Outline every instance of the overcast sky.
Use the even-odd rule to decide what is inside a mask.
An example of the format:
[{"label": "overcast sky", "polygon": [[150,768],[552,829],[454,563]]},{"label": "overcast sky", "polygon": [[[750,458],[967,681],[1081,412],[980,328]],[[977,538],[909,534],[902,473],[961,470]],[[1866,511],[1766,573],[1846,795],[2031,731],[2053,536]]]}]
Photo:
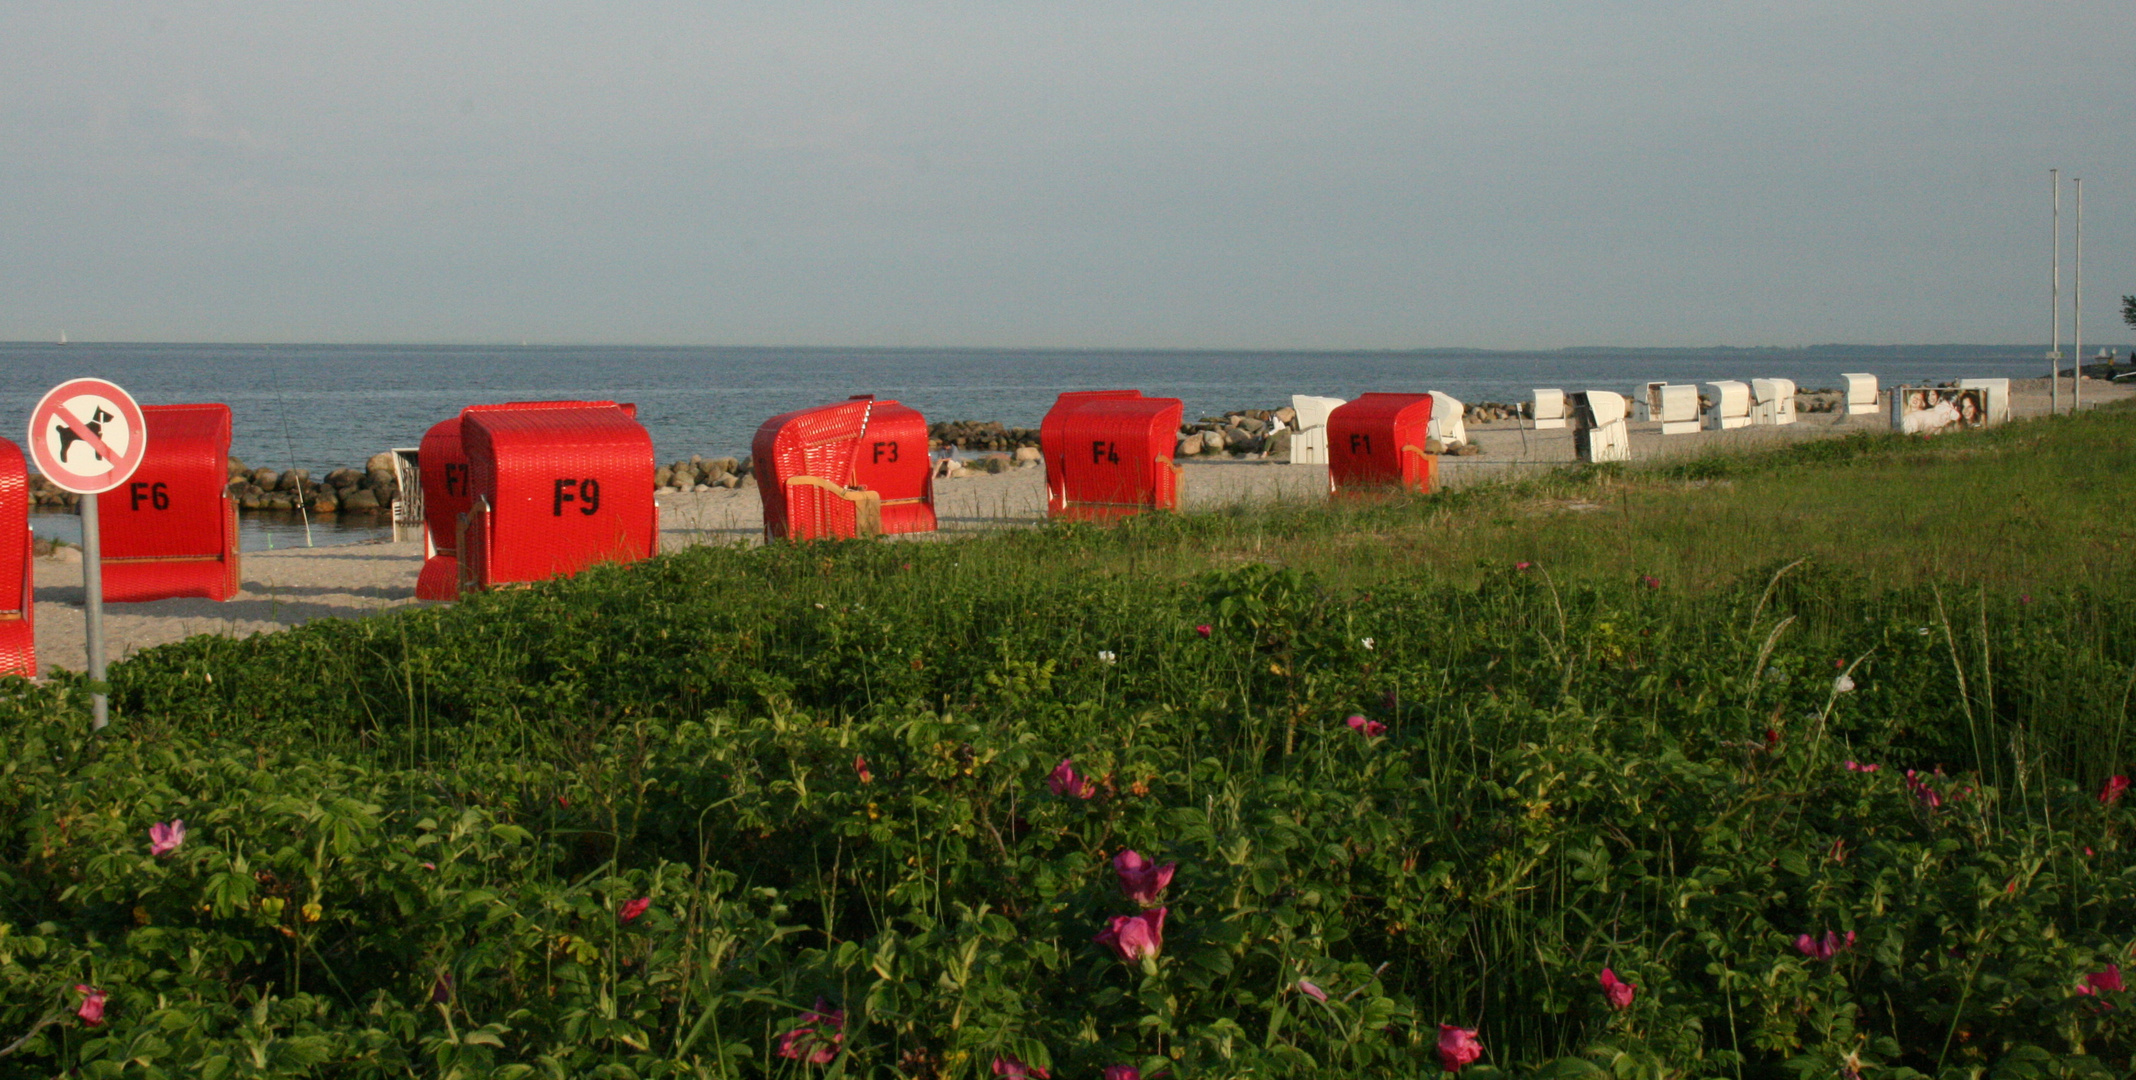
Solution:
[{"label": "overcast sky", "polygon": [[2125,340],[2117,299],[2136,285],[2136,7],[2128,0],[2058,3],[1374,3],[1074,4],[90,3],[0,5],[0,339],[279,341],[1388,348],[2043,341],[2047,337],[2048,167],[2086,178],[2087,340]]}]

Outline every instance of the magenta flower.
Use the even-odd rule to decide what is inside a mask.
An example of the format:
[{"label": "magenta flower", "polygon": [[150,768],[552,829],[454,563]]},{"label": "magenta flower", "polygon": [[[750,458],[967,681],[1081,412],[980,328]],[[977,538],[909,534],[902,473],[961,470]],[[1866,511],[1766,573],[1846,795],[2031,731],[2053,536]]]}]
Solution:
[{"label": "magenta flower", "polygon": [[863,756],[856,755],[854,762],[854,768],[861,783],[866,784],[872,782],[873,776],[868,764]]},{"label": "magenta flower", "polygon": [[1319,1002],[1325,1002],[1329,999],[1325,990],[1309,980],[1301,978],[1297,982],[1297,988],[1303,993]]},{"label": "magenta flower", "polygon": [[1117,916],[1111,919],[1109,927],[1094,937],[1094,941],[1112,948],[1121,960],[1132,963],[1158,956],[1163,946],[1163,926],[1167,912],[1165,907],[1157,907],[1135,915]]},{"label": "magenta flower", "polygon": [[1212,627],[1208,624],[1200,624],[1195,628],[1198,635],[1204,638],[1209,638],[1212,633]]},{"label": "magenta flower", "polygon": [[78,984],[73,987],[75,992],[82,995],[83,999],[76,1012],[85,1024],[92,1027],[101,1025],[104,1021],[107,996],[101,989],[85,984]]},{"label": "magenta flower", "polygon": [[1821,940],[1813,937],[1807,933],[1799,935],[1794,944],[1798,951],[1808,958],[1822,960],[1831,960],[1837,953],[1853,948],[1857,935],[1850,929],[1843,938],[1828,929]]},{"label": "magenta flower", "polygon": [[1532,568],[1533,563],[1528,561],[1519,561],[1514,566],[1515,571],[1524,572]]},{"label": "magenta flower", "polygon": [[1905,775],[1905,782],[1908,789],[1918,801],[1931,810],[1939,808],[1942,802],[1940,794],[1927,784],[1926,780],[1919,777],[1915,770],[1909,769]]},{"label": "magenta flower", "polygon": [[1657,590],[1661,588],[1662,582],[1658,578],[1651,575],[1642,575],[1641,582],[1645,587],[1651,590]]},{"label": "magenta flower", "polygon": [[453,978],[449,972],[441,972],[435,977],[429,1000],[433,1003],[446,1003],[451,1000],[454,986]]},{"label": "magenta flower", "polygon": [[842,1029],[844,1021],[844,1010],[830,1010],[823,999],[819,998],[813,1010],[803,1010],[801,1025],[782,1034],[778,1052],[780,1056],[819,1065],[827,1064],[838,1055],[843,1038]]},{"label": "magenta flower", "polygon": [[149,831],[151,842],[150,852],[152,856],[163,856],[177,849],[185,841],[186,829],[182,819],[174,819],[167,823],[157,823],[152,825]]},{"label": "magenta flower", "polygon": [[2084,975],[2083,984],[2078,987],[2078,994],[2093,995],[2102,992],[2123,992],[2125,988],[2118,964],[2109,964],[2104,970]]},{"label": "magenta flower", "polygon": [[1103,1080],[1141,1080],[1141,1074],[1138,1068],[1130,1065],[1120,1064],[1107,1067],[1103,1073]]},{"label": "magenta flower", "polygon": [[1611,969],[1606,967],[1599,976],[1599,982],[1606,1000],[1613,1009],[1622,1010],[1630,1006],[1635,998],[1637,987],[1618,978]]},{"label": "magenta flower", "polygon": [[620,909],[619,915],[622,922],[629,923],[642,915],[649,909],[651,902],[650,897],[641,897],[624,902]]},{"label": "magenta flower", "polygon": [[2115,775],[2107,780],[2098,795],[2099,800],[2102,804],[2111,806],[2119,801],[2130,786],[2130,780],[2124,775]]},{"label": "magenta flower", "polygon": [[1120,889],[1125,897],[1144,906],[1153,905],[1172,879],[1176,870],[1176,863],[1157,864],[1148,860],[1132,849],[1127,849],[1115,856],[1112,862],[1119,880]]},{"label": "magenta flower", "polygon": [[1845,761],[1846,770],[1851,771],[1865,773],[1873,773],[1879,770],[1880,766],[1875,764],[1860,764],[1852,760]]},{"label": "magenta flower", "polygon": [[1076,771],[1070,758],[1064,758],[1048,776],[1047,785],[1055,795],[1089,799],[1095,796],[1096,788],[1093,782]]},{"label": "magenta flower", "polygon": [[1005,1080],[1030,1080],[1035,1077],[1039,1080],[1050,1080],[1050,1075],[1046,1069],[1040,1066],[1027,1064],[1012,1056],[996,1057],[991,1064],[994,1075]]},{"label": "magenta flower", "polygon": [[1362,715],[1353,714],[1347,718],[1346,723],[1351,729],[1356,730],[1368,737],[1378,737],[1386,732],[1386,725],[1382,722],[1370,720]]},{"label": "magenta flower", "polygon": [[1478,1059],[1482,1055],[1483,1048],[1474,1029],[1461,1028],[1441,1023],[1439,1027],[1440,1035],[1437,1045],[1437,1049],[1443,1069],[1448,1072],[1455,1072]]}]

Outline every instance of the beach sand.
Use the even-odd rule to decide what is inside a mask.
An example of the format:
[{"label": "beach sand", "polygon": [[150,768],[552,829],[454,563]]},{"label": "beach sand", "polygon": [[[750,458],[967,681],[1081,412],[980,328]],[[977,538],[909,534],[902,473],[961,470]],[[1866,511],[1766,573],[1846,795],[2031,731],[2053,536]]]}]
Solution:
[{"label": "beach sand", "polygon": [[[411,604],[423,553],[419,539],[399,542],[243,553],[243,592],[231,601],[177,600],[105,605],[106,658],[114,661],[145,648],[201,634],[244,636],[326,617],[359,617]],[[1183,503],[1188,511],[1259,505],[1284,500],[1313,501],[1326,497],[1326,468],[1247,460],[1189,461],[1183,466]],[[936,485],[937,515],[943,535],[1036,525],[1044,516],[1043,469],[1031,467],[998,474],[973,474]],[[1727,449],[1745,451],[1846,434],[1889,430],[1888,418],[1877,415],[1803,414],[1795,425],[1662,437],[1654,423],[1632,424],[1632,452],[1636,460],[1661,460]],[[1575,460],[1570,430],[1530,431],[1517,422],[1468,425],[1480,455],[1439,459],[1442,486],[1459,487],[1567,464]],[[663,550],[693,544],[761,543],[761,508],[753,486],[737,489],[661,496]],[[86,665],[79,558],[40,558],[35,566],[37,651],[41,667],[80,670]],[[2012,412],[2017,418],[2044,415],[2050,407],[2045,380],[2012,380]],[[2086,379],[2084,402],[2089,406],[2136,397],[2136,388]]]}]

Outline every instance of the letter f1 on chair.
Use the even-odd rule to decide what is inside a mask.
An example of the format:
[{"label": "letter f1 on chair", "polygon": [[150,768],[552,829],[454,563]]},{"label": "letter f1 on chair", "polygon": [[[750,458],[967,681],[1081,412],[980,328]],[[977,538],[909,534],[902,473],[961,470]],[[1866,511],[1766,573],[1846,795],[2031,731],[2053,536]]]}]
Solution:
[{"label": "letter f1 on chair", "polygon": [[1422,494],[1430,493],[1436,487],[1437,459],[1424,449],[1433,416],[1434,397],[1430,394],[1368,393],[1334,410],[1327,419],[1330,489],[1338,494],[1370,490],[1400,489]]},{"label": "letter f1 on chair", "polygon": [[1046,479],[1049,517],[1076,520],[1108,520],[1154,510],[1177,510],[1180,491],[1180,468],[1172,461],[1184,405],[1179,399],[1144,397],[1139,390],[1063,392],[1041,422],[1041,441]]}]

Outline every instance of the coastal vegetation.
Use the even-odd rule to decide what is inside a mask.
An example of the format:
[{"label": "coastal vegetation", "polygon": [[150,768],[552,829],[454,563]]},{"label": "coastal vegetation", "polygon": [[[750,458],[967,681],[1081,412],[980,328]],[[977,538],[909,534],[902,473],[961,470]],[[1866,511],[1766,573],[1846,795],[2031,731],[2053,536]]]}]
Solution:
[{"label": "coastal vegetation", "polygon": [[1925,440],[1868,435],[1641,468],[1582,468],[1426,498],[1268,507],[948,540],[702,548],[452,605],[150,649],[110,668],[115,726],[92,737],[80,677],[0,687],[0,1074],[179,1077],[1221,1077],[1418,1076],[1887,1078],[2126,1074],[2136,1053],[2136,1009],[2121,970],[2136,959],[2136,800],[2127,799],[2136,589],[2126,568],[2136,410],[2109,410]]}]

